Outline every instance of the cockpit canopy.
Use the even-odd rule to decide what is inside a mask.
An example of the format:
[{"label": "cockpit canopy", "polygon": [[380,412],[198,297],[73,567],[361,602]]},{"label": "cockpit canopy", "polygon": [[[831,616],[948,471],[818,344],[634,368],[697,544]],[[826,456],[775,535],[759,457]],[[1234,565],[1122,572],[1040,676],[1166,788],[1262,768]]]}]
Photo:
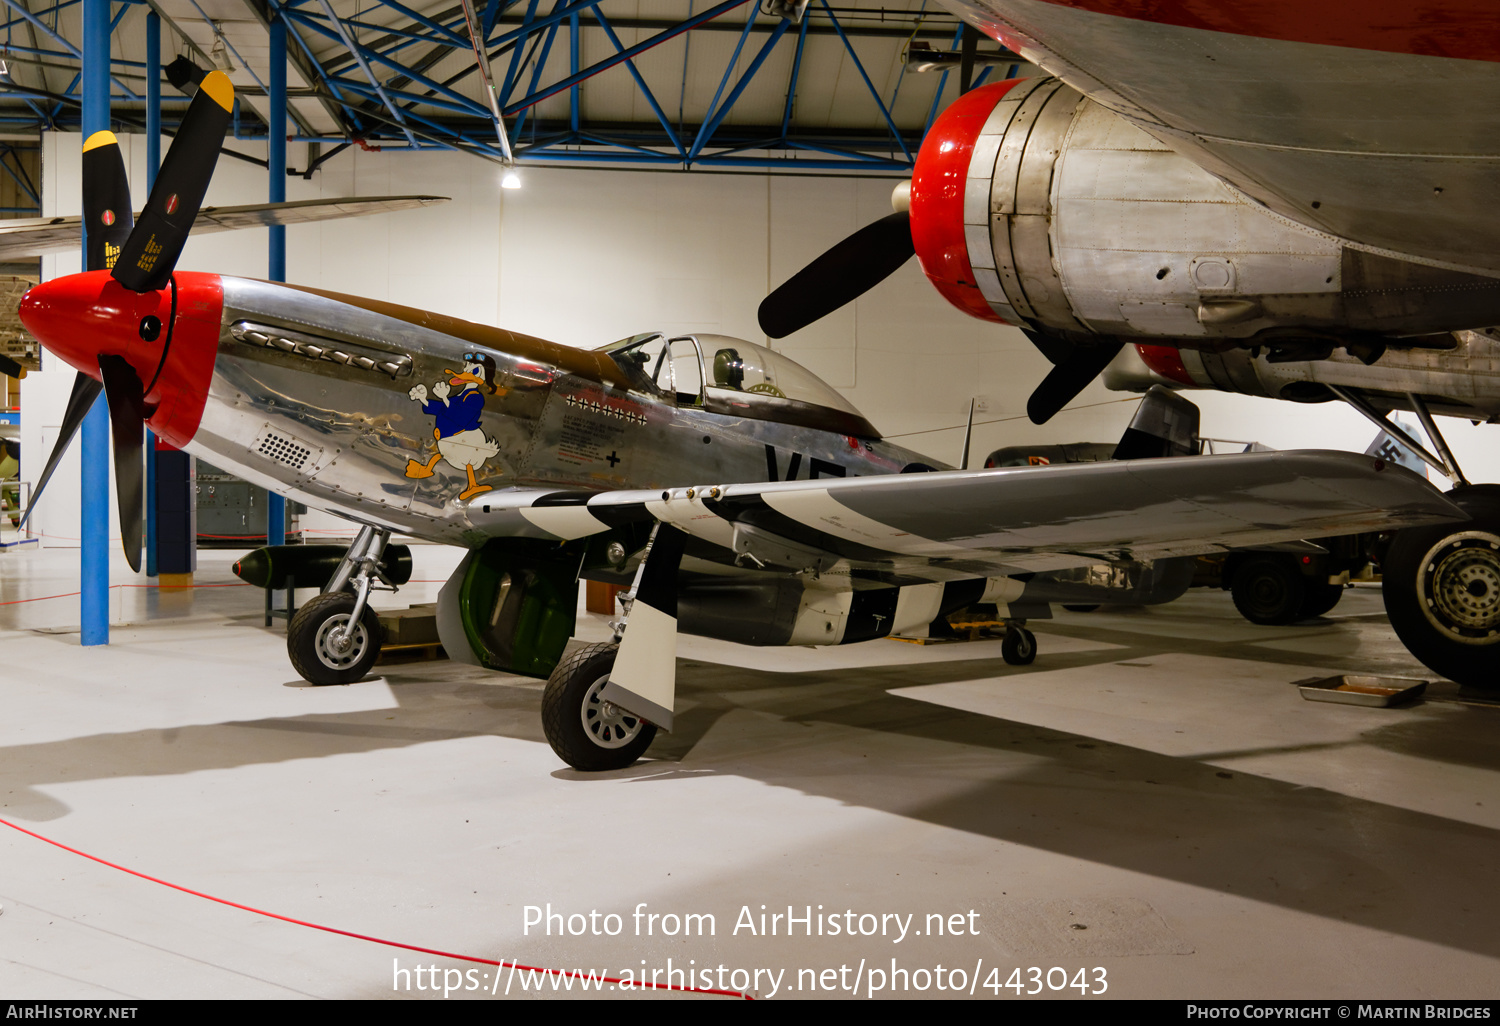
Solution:
[{"label": "cockpit canopy", "polygon": [[711,412],[798,424],[864,438],[879,438],[878,433],[848,400],[809,370],[785,356],[760,345],[720,334],[698,334],[667,338],[658,332],[629,337],[603,348],[637,388],[675,399],[679,406],[698,406]]}]

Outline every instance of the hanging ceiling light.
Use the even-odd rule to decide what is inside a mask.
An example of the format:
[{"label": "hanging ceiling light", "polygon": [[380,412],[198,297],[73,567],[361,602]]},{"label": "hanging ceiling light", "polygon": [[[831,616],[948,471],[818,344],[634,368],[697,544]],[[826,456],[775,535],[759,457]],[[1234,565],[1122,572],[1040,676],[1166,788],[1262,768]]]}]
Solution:
[{"label": "hanging ceiling light", "polygon": [[504,189],[520,189],[522,186],[522,182],[518,172],[514,166],[509,166],[503,173],[500,186]]},{"label": "hanging ceiling light", "polygon": [[214,39],[209,55],[216,69],[226,72],[232,72],[237,69],[228,51],[226,41],[219,22],[212,23]]},{"label": "hanging ceiling light", "polygon": [[770,0],[769,5],[762,8],[764,12],[774,17],[778,16],[794,24],[800,24],[810,3],[810,0]]}]

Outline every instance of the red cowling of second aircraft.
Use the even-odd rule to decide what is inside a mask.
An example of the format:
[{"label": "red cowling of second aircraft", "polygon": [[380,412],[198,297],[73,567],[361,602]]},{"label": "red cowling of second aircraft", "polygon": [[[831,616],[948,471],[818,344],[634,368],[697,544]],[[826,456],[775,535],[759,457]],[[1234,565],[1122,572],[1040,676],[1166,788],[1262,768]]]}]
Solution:
[{"label": "red cowling of second aircraft", "polygon": [[83,373],[100,379],[99,356],[116,355],[128,361],[142,382],[150,427],[170,444],[180,448],[192,439],[202,417],[218,344],[222,314],[222,285],[218,274],[180,272],[175,275],[175,305],[172,287],[140,294],[123,287],[104,270],[65,276],[33,287],[25,294],[18,311],[23,324],[47,349]]},{"label": "red cowling of second aircraft", "polygon": [[1179,384],[1194,387],[1200,387],[1183,364],[1181,351],[1177,347],[1137,344],[1135,348],[1143,361],[1150,370],[1167,379]]},{"label": "red cowling of second aircraft", "polygon": [[913,172],[910,202],[910,226],[914,249],[924,272],[947,301],[972,316],[998,323],[1005,323],[991,308],[978,289],[969,260],[964,228],[964,204],[967,178],[974,147],[985,122],[1002,97],[1021,80],[1011,79],[976,88],[960,97],[938,117],[924,139]]}]

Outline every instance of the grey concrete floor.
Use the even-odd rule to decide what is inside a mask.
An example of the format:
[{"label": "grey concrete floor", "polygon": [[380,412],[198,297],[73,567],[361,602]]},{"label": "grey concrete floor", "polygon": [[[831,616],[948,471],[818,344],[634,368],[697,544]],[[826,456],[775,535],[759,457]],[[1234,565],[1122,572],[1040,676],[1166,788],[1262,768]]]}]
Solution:
[{"label": "grey concrete floor", "polygon": [[[884,996],[1083,997],[1202,997],[1495,998],[1500,991],[1500,710],[1438,682],[1421,704],[1390,710],[1307,703],[1289,682],[1315,674],[1357,671],[1424,676],[1388,630],[1376,589],[1356,588],[1328,618],[1281,629],[1245,624],[1222,593],[1196,592],[1167,607],[1081,614],[1035,623],[1041,653],[1031,668],[1007,667],[995,641],[925,647],[884,640],[835,650],[758,650],[684,637],[679,650],[679,727],[630,770],[590,776],[568,770],[544,743],[538,715],[541,682],[431,661],[382,668],[380,678],[333,689],[298,686],[279,629],[261,627],[260,592],[231,586],[161,594],[117,566],[109,647],[79,647],[76,600],[44,597],[77,590],[76,552],[0,554],[0,816],[22,828],[179,885],[297,919],[446,952],[624,977],[690,968],[693,982],[773,996]],[[407,998],[500,1000],[537,995],[529,975],[316,931],[170,890],[0,826],[0,994],[10,998]],[[417,545],[416,579],[441,582],[457,551]],[[201,554],[199,585],[232,585],[231,554]],[[431,600],[439,584],[415,583],[386,605]],[[582,615],[580,637],[604,637],[603,618]]]}]

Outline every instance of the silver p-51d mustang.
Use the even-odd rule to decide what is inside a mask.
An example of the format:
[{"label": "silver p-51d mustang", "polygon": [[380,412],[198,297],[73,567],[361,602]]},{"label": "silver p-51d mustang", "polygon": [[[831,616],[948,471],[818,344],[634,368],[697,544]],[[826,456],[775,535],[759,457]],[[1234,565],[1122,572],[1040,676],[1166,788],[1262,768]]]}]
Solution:
[{"label": "silver p-51d mustang", "polygon": [[[831,645],[877,638],[930,623],[951,610],[977,602],[1000,603],[1013,621],[1006,658],[1028,663],[1036,650],[1023,621],[1052,602],[1146,601],[1174,597],[1188,583],[1179,557],[1229,547],[1438,523],[1463,514],[1414,473],[1366,456],[1326,452],[1261,453],[984,471],[944,470],[888,441],[836,391],[778,352],[719,335],[639,335],[589,352],[390,303],[207,273],[173,271],[180,244],[158,238],[166,216],[192,216],[184,171],[167,169],[115,265],[38,285],[23,300],[21,318],[42,343],[81,372],[59,445],[65,444],[102,384],[113,420],[124,539],[139,552],[139,422],[177,446],[308,505],[335,511],[364,525],[328,591],[299,610],[287,634],[294,665],[316,683],[359,679],[379,647],[379,626],[367,602],[392,531],[470,549],[439,599],[439,630],[450,655],[496,669],[549,676],[542,714],[552,747],[575,768],[628,766],[672,720],[677,631],[763,645]],[[618,644],[587,646],[562,659],[573,629],[579,577],[635,582]],[[121,187],[124,173],[96,160],[86,191]],[[185,125],[168,159],[204,141],[212,133]],[[190,149],[194,172],[206,182],[212,156]]]}]

